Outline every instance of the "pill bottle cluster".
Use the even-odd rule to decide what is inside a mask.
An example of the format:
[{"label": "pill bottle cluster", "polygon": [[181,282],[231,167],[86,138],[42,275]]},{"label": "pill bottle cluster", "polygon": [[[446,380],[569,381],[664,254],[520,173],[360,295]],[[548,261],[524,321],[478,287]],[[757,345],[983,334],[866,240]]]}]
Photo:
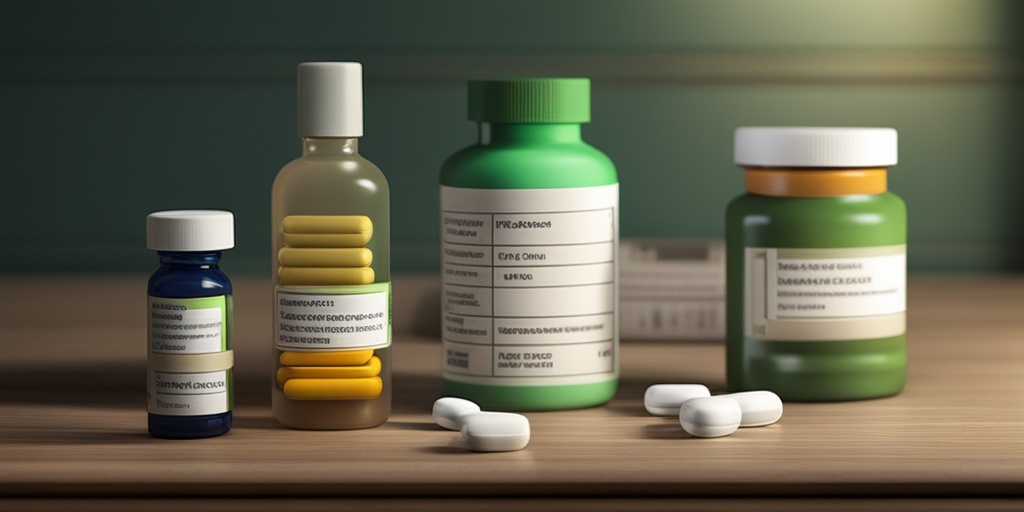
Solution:
[{"label": "pill bottle cluster", "polygon": [[[433,417],[441,428],[459,430],[470,451],[520,450],[530,442],[530,421],[513,411],[563,410],[601,405],[615,396],[619,377],[618,295],[619,195],[617,168],[605,154],[582,141],[581,125],[590,121],[590,82],[583,78],[514,78],[468,82],[468,114],[478,124],[479,141],[449,156],[440,172],[441,296],[441,360],[444,397],[434,403]],[[885,128],[743,127],[735,132],[735,162],[745,169],[747,192],[730,203],[726,212],[727,277],[727,394],[714,396],[704,385],[654,385],[645,392],[643,406],[653,415],[678,417],[682,428],[695,437],[721,437],[742,428],[774,424],[782,415],[782,401],[844,401],[898,394],[906,381],[906,209],[901,199],[887,190],[887,167],[897,163],[897,132]],[[303,154],[278,171],[271,193],[273,312],[271,396],[273,415],[282,425],[298,429],[327,430],[370,428],[387,421],[391,411],[390,187],[382,171],[358,153],[363,130],[361,64],[349,62],[315,62],[298,67],[298,128]],[[159,252],[160,267],[149,280],[148,412],[150,433],[163,438],[213,437],[231,430],[233,405],[232,284],[218,266],[222,251],[233,248],[233,214],[214,209],[155,212],[147,218],[147,246]]]}]

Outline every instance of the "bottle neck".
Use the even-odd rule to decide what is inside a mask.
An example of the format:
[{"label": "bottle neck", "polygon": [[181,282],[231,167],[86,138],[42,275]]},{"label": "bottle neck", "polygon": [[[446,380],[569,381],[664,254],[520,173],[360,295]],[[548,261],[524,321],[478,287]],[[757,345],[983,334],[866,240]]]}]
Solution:
[{"label": "bottle neck", "polygon": [[334,158],[341,156],[352,156],[358,154],[358,138],[302,137],[303,149],[303,157],[311,158],[324,157]]},{"label": "bottle neck", "polygon": [[479,128],[480,143],[485,145],[490,144],[523,143],[569,143],[582,141],[581,130],[581,125],[577,123],[556,124],[552,123],[480,123]]},{"label": "bottle neck", "polygon": [[186,252],[164,251],[158,251],[160,266],[179,267],[208,268],[218,268],[222,253],[218,251],[214,252]]},{"label": "bottle neck", "polygon": [[747,167],[746,172],[746,188],[748,192],[759,195],[793,197],[834,197],[850,195],[875,195],[887,192],[887,168],[868,168],[800,169]]}]

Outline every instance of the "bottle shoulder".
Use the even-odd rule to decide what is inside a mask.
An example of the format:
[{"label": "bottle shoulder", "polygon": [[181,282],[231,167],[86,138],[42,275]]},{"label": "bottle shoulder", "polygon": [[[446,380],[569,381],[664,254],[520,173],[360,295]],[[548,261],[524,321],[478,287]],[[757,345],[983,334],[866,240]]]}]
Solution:
[{"label": "bottle shoulder", "polygon": [[186,298],[205,297],[221,295],[231,295],[233,291],[233,286],[228,276],[220,268],[159,267],[150,277],[148,284],[148,293],[153,296]]},{"label": "bottle shoulder", "polygon": [[465,147],[451,155],[446,161],[446,165],[461,164],[467,161],[484,160],[499,161],[505,159],[539,159],[550,158],[554,156],[574,156],[581,159],[592,159],[596,162],[612,165],[611,159],[599,149],[583,141],[565,142],[561,141],[549,143],[512,143],[476,144]]},{"label": "bottle shoulder", "polygon": [[[285,197],[300,201],[303,195],[326,195],[342,193],[342,195],[369,199],[386,203],[389,195],[389,184],[387,178],[379,167],[364,158],[314,158],[300,157],[291,161],[281,168],[275,177],[272,187],[272,198]],[[334,201],[346,199],[338,196]]]},{"label": "bottle shoulder", "polygon": [[790,197],[768,196],[748,193],[735,197],[728,205],[728,211],[735,213],[747,212],[752,213],[792,212],[796,213],[803,212],[818,214],[826,214],[830,212],[873,211],[895,213],[905,212],[906,206],[902,198],[892,192],[885,192],[881,194],[840,196],[834,197]]},{"label": "bottle shoulder", "polygon": [[475,145],[464,148],[451,155],[442,165],[440,176],[442,185],[482,188],[559,188],[577,186],[593,186],[618,183],[618,176],[614,164],[608,156],[596,148],[583,142],[578,143]]},{"label": "bottle shoulder", "polygon": [[305,156],[298,157],[285,164],[278,172],[275,178],[275,184],[282,180],[321,179],[328,176],[337,179],[369,179],[376,182],[387,184],[386,176],[377,165],[359,154],[336,157],[320,157],[312,158]]},{"label": "bottle shoulder", "polygon": [[905,244],[907,239],[907,217],[904,201],[894,194],[884,194],[817,198],[785,198],[747,194],[734,199],[728,206],[726,216],[726,234],[731,247],[799,247],[810,248],[861,247]]}]

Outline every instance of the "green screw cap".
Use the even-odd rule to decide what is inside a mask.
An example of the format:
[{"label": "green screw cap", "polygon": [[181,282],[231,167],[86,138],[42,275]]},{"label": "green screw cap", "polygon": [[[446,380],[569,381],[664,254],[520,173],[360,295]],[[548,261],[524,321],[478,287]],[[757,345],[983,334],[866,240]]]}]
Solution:
[{"label": "green screw cap", "polygon": [[586,78],[512,78],[495,80],[474,80],[469,82],[468,107],[469,119],[478,122],[501,123],[586,123],[590,121],[590,80]]}]

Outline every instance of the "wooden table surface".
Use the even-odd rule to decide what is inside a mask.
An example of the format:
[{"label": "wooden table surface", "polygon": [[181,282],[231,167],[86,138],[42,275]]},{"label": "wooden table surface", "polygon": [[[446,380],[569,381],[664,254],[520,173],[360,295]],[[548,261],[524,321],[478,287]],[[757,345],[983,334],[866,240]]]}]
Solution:
[{"label": "wooden table surface", "polygon": [[596,510],[744,509],[777,510],[814,509],[837,497],[848,501],[828,504],[834,509],[890,508],[1003,510],[1024,508],[1024,277],[912,277],[909,288],[909,378],[905,392],[892,398],[846,403],[786,404],[783,420],[771,427],[742,430],[726,438],[700,439],[685,435],[676,420],[647,416],[642,407],[642,392],[651,383],[698,382],[720,391],[724,386],[724,349],[721,342],[621,342],[621,390],[607,406],[577,411],[529,413],[533,436],[526,450],[506,453],[468,453],[458,433],[441,429],[432,423],[429,408],[441,390],[436,281],[426,276],[400,276],[395,280],[394,413],[384,426],[362,431],[316,432],[290,430],[277,425],[269,411],[271,294],[266,279],[236,279],[236,402],[234,430],[222,437],[176,442],[151,438],[145,428],[145,276],[62,277],[0,278],[0,354],[0,507],[33,510],[69,507],[98,510],[222,510],[227,502],[251,510],[289,508],[365,510],[483,508],[498,510],[573,508]]}]

